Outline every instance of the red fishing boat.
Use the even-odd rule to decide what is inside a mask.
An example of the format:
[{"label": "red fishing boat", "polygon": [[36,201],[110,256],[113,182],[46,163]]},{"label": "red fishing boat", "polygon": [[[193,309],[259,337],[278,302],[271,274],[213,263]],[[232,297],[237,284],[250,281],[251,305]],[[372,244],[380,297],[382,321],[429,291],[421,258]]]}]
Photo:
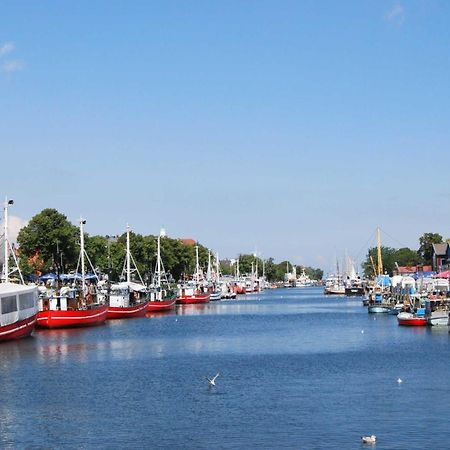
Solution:
[{"label": "red fishing boat", "polygon": [[193,280],[183,284],[179,287],[179,291],[177,299],[177,304],[195,304],[206,303],[210,301],[210,293],[205,285],[203,274],[199,264],[199,257],[198,246],[196,246],[196,268],[195,272],[193,276]]},{"label": "red fishing boat", "polygon": [[165,230],[161,228],[157,241],[157,258],[154,276],[154,287],[151,293],[150,300],[148,304],[147,312],[151,313],[154,312],[162,312],[170,310],[174,308],[177,300],[175,293],[170,288],[168,279],[166,274],[161,256],[161,238],[165,238]]},{"label": "red fishing boat", "polygon": [[147,312],[152,312],[167,311],[172,309],[176,306],[177,298],[175,297],[171,297],[171,298],[159,300],[152,300],[148,302]]},{"label": "red fishing boat", "polygon": [[[126,254],[124,271],[126,267],[126,281],[111,286],[108,298],[108,319],[121,319],[141,317],[146,314],[148,306],[148,290],[144,283],[130,251],[130,228],[127,224],[126,239]],[[131,264],[132,260],[134,264],[134,270],[138,275],[140,283],[135,282],[131,280]],[[122,276],[125,274],[122,271]]]},{"label": "red fishing boat", "polygon": [[426,326],[427,324],[427,320],[425,316],[419,316],[413,313],[409,312],[400,312],[397,316],[398,324],[404,326]]},{"label": "red fishing boat", "polygon": [[[80,251],[81,267],[82,271],[80,276],[81,280],[81,286],[63,286],[60,290],[51,285],[48,290],[39,300],[39,310],[37,318],[37,326],[44,328],[53,328],[84,327],[98,325],[104,322],[107,317],[108,308],[105,301],[106,299],[104,292],[99,292],[93,280],[87,284],[85,273],[85,258],[83,226],[86,220],[80,219]],[[98,280],[97,275],[92,276]]]},{"label": "red fishing boat", "polygon": [[193,304],[208,303],[210,300],[210,293],[204,292],[199,291],[194,288],[184,287],[179,288],[181,292],[177,300],[177,304]]},{"label": "red fishing boat", "polygon": [[[56,328],[85,327],[98,325],[106,321],[108,310],[107,305],[97,305],[86,309],[79,309],[53,310],[51,309],[39,311],[37,319],[37,327],[51,329]],[[56,299],[50,297],[49,302]]]},{"label": "red fishing boat", "polygon": [[120,319],[140,317],[144,316],[146,314],[149,303],[146,299],[146,287],[137,283],[131,282],[125,282],[110,286],[109,303],[107,317],[108,320],[113,319]]}]

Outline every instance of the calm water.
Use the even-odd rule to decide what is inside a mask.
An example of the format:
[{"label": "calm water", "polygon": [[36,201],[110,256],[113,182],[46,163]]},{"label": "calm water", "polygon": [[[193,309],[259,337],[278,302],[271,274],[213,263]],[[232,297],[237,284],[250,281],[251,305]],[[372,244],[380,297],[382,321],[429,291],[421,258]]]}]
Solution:
[{"label": "calm water", "polygon": [[[447,330],[398,328],[394,316],[369,315],[359,299],[325,298],[318,289],[288,289],[279,289],[238,301],[225,301],[202,306],[185,306],[172,314],[134,320],[110,322],[100,327],[82,330],[36,332],[33,338],[0,345],[0,448],[144,448],[241,449],[245,448],[346,449],[450,449],[448,430],[450,419],[450,342]],[[375,434],[378,438],[377,446],[363,446],[360,441],[361,434]],[[217,388],[208,388],[205,375],[212,376],[220,370]],[[404,380],[400,386],[395,380],[400,377]]]}]

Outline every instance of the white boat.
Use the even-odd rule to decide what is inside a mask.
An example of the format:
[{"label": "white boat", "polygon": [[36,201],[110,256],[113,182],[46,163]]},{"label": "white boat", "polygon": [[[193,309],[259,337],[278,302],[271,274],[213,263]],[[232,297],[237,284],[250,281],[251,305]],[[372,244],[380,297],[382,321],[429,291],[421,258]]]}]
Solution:
[{"label": "white boat", "polygon": [[449,324],[449,311],[446,309],[438,309],[436,310],[431,312],[427,317],[427,321],[428,325],[435,326],[448,326]]},{"label": "white boat", "polygon": [[312,281],[309,276],[305,273],[305,271],[304,267],[303,267],[301,275],[297,278],[295,286],[298,287],[307,287],[312,286]]},{"label": "white boat", "polygon": [[13,273],[16,269],[23,284],[23,278],[18,267],[15,255],[8,237],[8,206],[13,204],[13,200],[6,200],[4,206],[4,259],[2,281],[0,285],[0,342],[29,336],[32,332],[36,323],[38,309],[37,305],[38,293],[38,288],[34,285],[19,284],[10,282],[10,278],[11,273],[9,267],[10,250],[16,264],[16,268]]}]

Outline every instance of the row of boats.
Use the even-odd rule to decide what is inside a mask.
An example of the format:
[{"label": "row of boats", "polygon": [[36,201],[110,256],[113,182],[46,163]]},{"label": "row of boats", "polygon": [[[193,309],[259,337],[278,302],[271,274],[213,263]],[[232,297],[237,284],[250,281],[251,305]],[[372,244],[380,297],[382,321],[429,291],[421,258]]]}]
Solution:
[{"label": "row of boats", "polygon": [[[126,254],[125,267],[126,280],[113,284],[105,277],[101,280],[93,268],[84,246],[84,230],[85,220],[80,219],[80,249],[79,266],[73,274],[46,274],[38,279],[39,284],[25,284],[8,237],[8,206],[13,203],[6,201],[4,210],[4,261],[2,283],[0,283],[0,341],[22,338],[30,335],[35,328],[59,328],[92,326],[100,324],[107,320],[131,318],[144,316],[148,313],[161,312],[175,308],[176,304],[184,305],[205,303],[226,298],[234,298],[239,294],[257,292],[264,287],[264,279],[252,272],[252,276],[227,279],[220,277],[219,259],[217,255],[214,269],[210,252],[207,271],[205,275],[199,265],[198,247],[196,247],[196,268],[192,278],[172,287],[168,281],[161,256],[161,239],[165,233],[160,233],[157,240],[157,262],[152,285],[146,286],[137,268],[130,250],[130,230],[127,226]],[[9,265],[10,257],[14,258],[15,268],[11,271]],[[14,275],[21,282],[12,282],[10,276]],[[89,273],[86,269],[87,263],[91,264]]]},{"label": "row of boats", "polygon": [[398,324],[402,326],[449,326],[450,303],[449,280],[445,278],[441,278],[439,276],[415,279],[409,276],[399,276],[389,277],[385,275],[377,279],[377,283],[370,288],[363,304],[368,307],[368,313],[376,313],[396,315]]}]

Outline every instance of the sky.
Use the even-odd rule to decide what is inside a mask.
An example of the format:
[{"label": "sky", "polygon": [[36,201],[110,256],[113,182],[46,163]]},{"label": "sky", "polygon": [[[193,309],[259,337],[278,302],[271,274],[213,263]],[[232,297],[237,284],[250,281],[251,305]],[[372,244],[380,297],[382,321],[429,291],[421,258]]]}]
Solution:
[{"label": "sky", "polygon": [[16,200],[10,211],[16,228],[48,206],[64,213],[73,224],[83,215],[88,234],[120,234],[128,223],[137,234],[156,234],[162,225],[170,237],[193,238],[230,259],[243,252],[329,270],[345,252],[361,262],[369,246],[375,245],[375,228],[381,226],[384,246],[417,248],[420,235],[434,231],[450,238],[450,189],[448,170],[450,159],[450,3],[446,0],[413,0],[191,1],[74,1],[2,1],[0,20],[0,140],[2,173],[0,195]]}]

